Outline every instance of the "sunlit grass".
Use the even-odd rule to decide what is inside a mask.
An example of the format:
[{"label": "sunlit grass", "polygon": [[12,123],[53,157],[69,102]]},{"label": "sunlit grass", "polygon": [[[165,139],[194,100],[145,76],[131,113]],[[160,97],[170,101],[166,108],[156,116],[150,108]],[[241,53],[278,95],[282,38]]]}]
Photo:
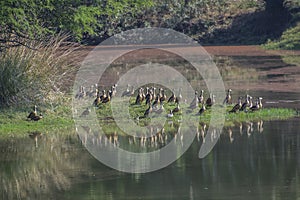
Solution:
[{"label": "sunlit grass", "polygon": [[[52,130],[60,131],[74,130],[74,122],[71,110],[68,106],[59,106],[55,108],[45,108],[39,112],[43,113],[44,118],[38,121],[31,121],[27,119],[28,114],[30,110],[26,109],[10,109],[2,110],[0,114],[0,136],[10,136],[21,135],[28,132],[37,131],[46,132]],[[171,118],[167,118],[167,114],[177,106],[173,103],[165,103],[164,105],[165,111],[160,114],[154,114],[149,117],[144,117],[144,111],[149,107],[143,103],[140,105],[134,105],[134,101],[132,98],[128,107],[120,110],[117,114],[121,116],[125,116],[124,113],[129,111],[129,118],[121,118],[121,120],[132,121],[137,125],[141,127],[145,127],[154,123],[152,122],[172,122],[176,126],[164,126],[166,131],[171,131],[184,121],[197,126],[210,123],[212,114],[211,109],[207,109],[203,115],[199,116],[198,113],[200,107],[192,111],[187,107],[190,105],[184,103],[180,104],[181,111],[173,114],[175,115]],[[244,122],[253,122],[261,120],[267,121],[272,120],[282,120],[291,118],[297,115],[296,111],[292,109],[282,108],[265,108],[261,110],[253,112],[248,112],[228,113],[232,106],[227,106],[225,114],[225,126],[232,126],[237,123]],[[111,103],[101,104],[97,107],[95,109],[100,126],[105,134],[125,134],[117,125],[114,119],[111,108]],[[223,108],[220,104],[214,107],[217,111]],[[129,125],[128,130],[132,132],[135,132],[134,128]],[[216,116],[217,118],[222,116]]]}]

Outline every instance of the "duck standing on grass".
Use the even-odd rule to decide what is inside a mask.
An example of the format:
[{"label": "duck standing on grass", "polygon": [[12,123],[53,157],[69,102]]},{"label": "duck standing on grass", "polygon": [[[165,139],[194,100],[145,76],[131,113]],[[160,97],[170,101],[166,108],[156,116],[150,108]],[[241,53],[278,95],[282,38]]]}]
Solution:
[{"label": "duck standing on grass", "polygon": [[201,90],[200,92],[200,96],[198,98],[199,103],[202,104],[204,103],[204,90]]},{"label": "duck standing on grass", "polygon": [[250,96],[247,94],[245,97],[245,102],[244,102],[239,110],[240,111],[246,111],[246,109],[250,102],[250,100],[249,102]]},{"label": "duck standing on grass", "polygon": [[262,97],[258,97],[259,107],[261,110],[263,107],[262,100],[263,98]]},{"label": "duck standing on grass", "polygon": [[32,116],[31,120],[36,121],[38,121],[43,118],[43,115],[41,114],[38,115],[33,117]]},{"label": "duck standing on grass", "polygon": [[43,115],[41,114],[38,115],[37,112],[37,107],[35,104],[34,109],[32,112],[30,112],[27,118],[34,121],[37,121],[43,118]]},{"label": "duck standing on grass", "polygon": [[169,98],[167,102],[170,103],[174,103],[176,100],[176,96],[174,91],[173,91],[171,96]]},{"label": "duck standing on grass", "polygon": [[239,97],[238,103],[229,111],[231,113],[235,113],[239,111],[242,106],[242,97]]},{"label": "duck standing on grass", "polygon": [[251,111],[256,111],[260,109],[259,100],[258,98],[255,103],[256,104],[251,107],[250,108]]},{"label": "duck standing on grass", "polygon": [[178,103],[176,107],[176,109],[175,107],[172,111],[172,113],[180,112],[180,108]]},{"label": "duck standing on grass", "polygon": [[225,104],[232,104],[232,99],[231,94],[232,90],[230,89],[228,89],[227,94],[223,102],[223,106]]},{"label": "duck standing on grass", "polygon": [[215,102],[215,95],[211,94],[210,93],[210,97],[206,100],[206,106],[209,107],[213,106]]},{"label": "duck standing on grass", "polygon": [[31,119],[35,116],[37,116],[37,106],[35,105],[33,109],[33,111],[31,111],[27,117],[29,119]]},{"label": "duck standing on grass", "polygon": [[198,115],[202,115],[204,113],[206,109],[204,103],[202,103],[202,106],[198,113],[200,114]]}]

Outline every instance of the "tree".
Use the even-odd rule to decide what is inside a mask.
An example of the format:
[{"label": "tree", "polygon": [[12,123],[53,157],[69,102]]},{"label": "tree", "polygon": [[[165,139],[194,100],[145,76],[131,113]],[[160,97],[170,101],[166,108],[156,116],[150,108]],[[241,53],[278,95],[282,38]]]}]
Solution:
[{"label": "tree", "polygon": [[105,29],[107,23],[113,23],[123,15],[127,13],[134,15],[138,12],[143,10],[143,8],[153,5],[153,0],[99,0],[87,0],[83,1],[79,0],[8,0],[4,1],[0,1],[0,50],[9,46],[22,45],[26,45],[22,40],[35,39],[43,39],[48,36],[61,32],[69,32],[73,37],[73,39],[80,41],[83,37],[96,35],[100,36],[101,29]]}]

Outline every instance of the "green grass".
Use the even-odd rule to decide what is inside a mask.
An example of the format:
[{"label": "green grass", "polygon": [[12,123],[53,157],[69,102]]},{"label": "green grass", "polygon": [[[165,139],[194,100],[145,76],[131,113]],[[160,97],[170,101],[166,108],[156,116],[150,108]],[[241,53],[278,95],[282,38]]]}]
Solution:
[{"label": "green grass", "polygon": [[60,108],[54,111],[48,110],[49,109],[43,110],[43,116],[44,118],[38,121],[31,121],[27,119],[28,112],[21,110],[21,111],[14,109],[2,109],[0,113],[0,137],[6,136],[10,136],[23,135],[26,133],[36,131],[46,132],[63,130],[73,128],[74,123],[70,111],[66,112],[65,110],[69,110],[64,107],[60,107]]},{"label": "green grass", "polygon": [[[229,113],[233,106],[227,106],[225,114],[225,126],[232,126],[237,123],[244,122],[253,122],[261,120],[267,121],[274,120],[283,120],[291,118],[297,115],[296,111],[294,109],[280,108],[266,108],[253,112],[251,111],[247,112]],[[182,119],[183,116],[187,118],[186,122],[187,121],[193,121],[191,122],[199,121],[199,124],[209,123],[211,119],[211,109],[207,109],[203,115],[199,116],[197,113],[200,108],[196,109],[191,112],[187,104],[180,104],[181,112],[175,113],[173,118],[169,118],[166,120],[172,120],[173,122],[178,124]],[[113,120],[113,119],[109,104],[104,105],[102,104],[97,111],[97,115],[100,123],[106,133],[121,132]],[[169,113],[169,110],[173,109],[177,106],[174,104],[164,104],[165,112],[161,114],[154,114],[149,118],[140,118],[138,121],[139,126],[145,126],[150,124],[153,119],[160,121],[167,119],[167,113]],[[144,112],[148,107],[144,102],[142,105],[134,105],[134,101],[132,99],[130,102],[129,111],[131,118],[135,119],[143,116]],[[216,104],[215,109],[218,114],[218,109],[222,109],[222,106]],[[118,114],[122,115],[122,113],[118,113]],[[134,121],[137,123],[137,120]],[[215,116],[218,118],[219,116]]]},{"label": "green grass", "polygon": [[[40,131],[45,133],[50,132],[69,132],[74,130],[74,123],[71,111],[69,107],[61,106],[54,109],[47,108],[42,111],[44,118],[36,122],[27,120],[28,109],[21,110],[11,109],[1,110],[0,115],[0,137],[15,136],[27,134],[33,131]],[[204,123],[208,124],[211,119],[211,109],[209,109],[201,116],[197,115],[199,108],[188,114],[185,112],[189,111],[187,104],[181,104],[181,112],[175,113],[173,118],[167,118],[166,116],[170,109],[174,109],[177,105],[173,104],[164,104],[165,112],[161,114],[155,114],[149,118],[141,118],[138,120],[135,118],[143,116],[144,112],[148,107],[147,105],[133,105],[131,100],[129,110],[130,115],[139,126],[146,126],[157,120],[158,122],[165,120],[174,122],[174,127],[165,126],[165,131],[171,131],[177,127],[182,122],[182,118],[185,117],[185,121],[194,123],[197,122],[196,126]],[[233,126],[237,123],[244,122],[253,122],[261,120],[267,121],[272,120],[283,120],[291,118],[297,115],[296,111],[292,109],[280,108],[267,108],[254,112],[248,112],[230,113],[228,112],[233,106],[227,106],[225,116],[225,126]],[[116,133],[120,134],[124,134],[117,125],[113,118],[110,103],[106,104],[101,104],[96,110],[97,115],[100,125],[104,131],[105,134],[112,134]],[[221,109],[222,107],[217,105],[215,109]],[[129,126],[129,131],[135,131]]]}]

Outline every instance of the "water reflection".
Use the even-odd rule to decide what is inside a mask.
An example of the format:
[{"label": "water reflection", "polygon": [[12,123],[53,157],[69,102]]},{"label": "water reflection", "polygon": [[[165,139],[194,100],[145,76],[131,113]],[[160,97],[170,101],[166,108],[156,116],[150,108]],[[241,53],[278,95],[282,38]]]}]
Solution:
[{"label": "water reflection", "polygon": [[[36,138],[32,132],[28,137],[17,139],[11,138],[0,141],[1,156],[0,173],[1,178],[0,189],[2,199],[115,199],[121,199],[125,196],[130,199],[137,199],[146,196],[150,199],[218,199],[222,198],[229,199],[251,199],[255,196],[261,199],[297,199],[299,195],[300,181],[299,177],[300,155],[300,149],[299,118],[288,121],[262,122],[262,121],[239,123],[231,127],[227,127],[222,131],[215,129],[208,133],[208,124],[201,124],[196,131],[196,136],[193,144],[185,154],[173,164],[162,170],[146,174],[127,174],[118,172],[104,166],[88,154],[78,139],[72,134],[64,134],[36,133]],[[131,150],[143,149],[148,151],[158,148],[174,139],[180,145],[184,137],[177,133],[171,132],[166,129],[158,131],[154,128],[155,136],[147,137],[137,137],[114,134],[110,135],[104,135],[94,140],[95,145],[107,145],[111,144]],[[203,159],[199,159],[198,155],[201,145],[218,138],[217,144],[209,155]],[[178,124],[173,123],[169,125],[178,129]]]},{"label": "water reflection", "polygon": [[69,170],[80,163],[73,163],[72,160],[75,156],[76,152],[76,147],[70,142],[75,139],[60,135],[47,135],[40,132],[29,133],[29,137],[14,139],[8,139],[0,140],[0,145],[1,153],[0,158],[1,162],[0,167],[0,175],[2,182],[1,181],[0,191],[2,199],[30,199],[55,198],[54,190],[66,190],[70,188],[71,182],[67,174],[64,173],[64,170]]}]

